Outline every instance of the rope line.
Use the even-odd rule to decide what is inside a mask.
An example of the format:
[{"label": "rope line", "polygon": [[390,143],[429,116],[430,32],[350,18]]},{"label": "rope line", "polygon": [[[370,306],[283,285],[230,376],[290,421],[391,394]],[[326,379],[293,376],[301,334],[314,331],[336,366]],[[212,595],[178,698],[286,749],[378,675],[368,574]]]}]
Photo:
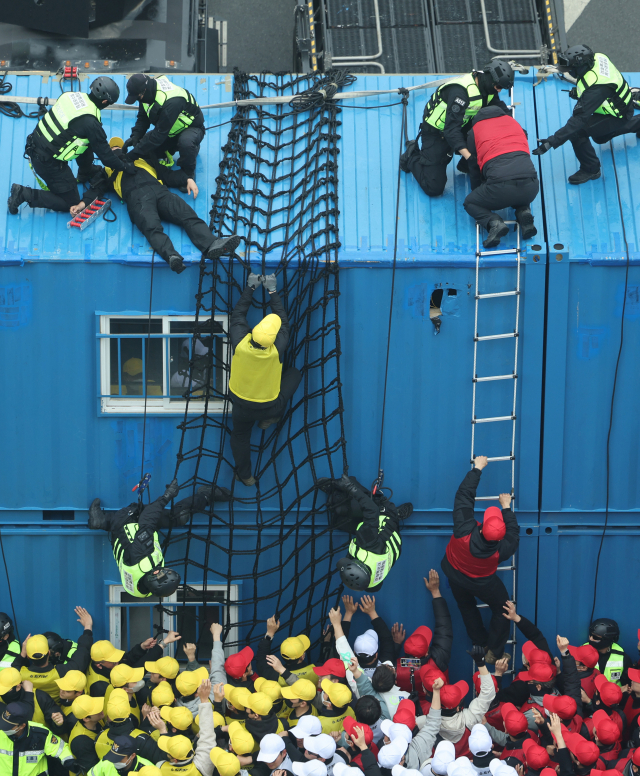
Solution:
[{"label": "rope line", "polygon": [[[154,263],[155,251],[152,252],[151,269],[150,292],[149,303],[148,326],[147,337],[145,343],[145,358],[143,367],[144,389],[143,433],[142,440],[140,483],[142,483],[144,476],[144,462],[146,434],[147,407],[148,389],[148,375],[149,353],[149,347],[151,335],[152,302],[153,298]],[[146,489],[150,492],[150,487]],[[141,492],[140,497],[143,497]]]}]

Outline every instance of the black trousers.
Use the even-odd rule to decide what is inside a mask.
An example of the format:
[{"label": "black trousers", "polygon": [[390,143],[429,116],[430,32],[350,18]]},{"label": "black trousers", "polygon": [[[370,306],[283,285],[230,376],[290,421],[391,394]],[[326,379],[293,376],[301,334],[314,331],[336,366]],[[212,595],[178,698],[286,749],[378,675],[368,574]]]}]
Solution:
[{"label": "black trousers", "polygon": [[250,442],[252,428],[255,422],[281,417],[287,404],[294,394],[298,387],[302,378],[302,373],[297,369],[292,367],[285,370],[282,375],[280,393],[275,401],[264,403],[250,402],[239,399],[230,394],[233,402],[232,413],[233,427],[230,438],[231,448],[235,463],[238,476],[245,480],[250,478],[252,473]]},{"label": "black trousers", "polygon": [[452,158],[453,153],[442,132],[437,130],[428,130],[423,127],[421,135],[421,150],[414,153],[406,163],[421,188],[428,196],[433,197],[442,195],[447,181],[446,169]]},{"label": "black trousers", "polygon": [[[45,191],[39,188],[26,187],[25,198],[31,207],[47,208],[61,212],[69,212],[70,207],[79,203],[81,199],[78,193],[78,185],[75,176],[68,163],[44,157],[35,153],[30,157],[32,166],[35,172],[48,186],[49,191]],[[90,154],[90,166],[93,160],[93,155],[88,151],[79,157],[77,161]]]},{"label": "black trousers", "polygon": [[190,177],[193,178],[195,174],[196,159],[199,152],[201,143],[205,135],[204,127],[188,127],[173,138],[169,138],[156,151],[160,159],[166,150],[172,154],[178,153],[179,157],[176,164]]},{"label": "black trousers", "polygon": [[167,262],[172,254],[180,255],[163,229],[161,219],[181,226],[185,229],[189,238],[199,251],[204,252],[208,249],[215,238],[207,225],[183,199],[160,184],[153,183],[126,192],[127,210],[132,221],[140,230],[148,240],[153,250]]},{"label": "black trousers", "polygon": [[497,182],[485,182],[473,190],[466,198],[464,202],[464,207],[468,214],[473,218],[483,227],[488,230],[489,223],[497,217],[493,211],[509,207],[516,209],[516,218],[518,218],[518,209],[529,205],[537,196],[539,189],[539,183],[537,179],[528,179],[524,180],[513,180]]},{"label": "black trousers", "polygon": [[[495,575],[479,580],[468,578],[468,585],[465,579],[464,586],[449,578],[450,586],[460,612],[469,637],[474,645],[486,646],[498,657],[502,656],[509,633],[509,621],[503,617],[504,610],[503,606],[510,598],[503,582]],[[476,603],[476,598],[489,605],[492,615],[488,633],[483,623],[481,615]]]},{"label": "black trousers", "polygon": [[623,134],[640,132],[640,114],[627,118],[617,118],[600,114],[594,114],[590,117],[588,130],[582,131],[571,137],[571,142],[575,153],[580,163],[580,169],[586,172],[593,173],[600,171],[600,162],[590,141],[590,137],[599,145],[609,142],[613,138]]},{"label": "black trousers", "polygon": [[113,534],[122,529],[125,524],[132,522],[138,522],[140,530],[146,529],[152,533],[159,528],[169,528],[182,511],[193,508],[194,512],[206,512],[208,508],[208,502],[204,495],[196,493],[194,496],[190,496],[175,503],[173,509],[167,508],[157,499],[150,504],[144,506],[139,516],[129,516],[127,508],[114,512],[103,512],[106,520],[105,530]]}]

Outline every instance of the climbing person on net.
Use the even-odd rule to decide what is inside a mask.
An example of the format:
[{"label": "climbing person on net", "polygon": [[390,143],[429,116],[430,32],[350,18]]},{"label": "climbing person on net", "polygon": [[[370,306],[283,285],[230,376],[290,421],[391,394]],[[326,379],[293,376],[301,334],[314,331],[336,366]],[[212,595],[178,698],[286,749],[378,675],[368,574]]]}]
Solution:
[{"label": "climbing person on net", "polygon": [[[254,486],[256,481],[252,473],[250,442],[251,432],[255,421],[262,431],[280,420],[287,404],[294,394],[302,378],[301,372],[293,366],[283,370],[284,353],[289,339],[290,329],[287,316],[277,291],[276,274],[260,276],[250,272],[248,283],[231,315],[229,333],[230,341],[234,352],[232,358],[229,385],[230,398],[233,404],[232,417],[231,448],[236,468],[235,477],[247,486]],[[256,288],[262,284],[267,291],[272,312],[252,328],[246,318]]]},{"label": "climbing person on net", "polygon": [[119,569],[123,586],[130,595],[141,598],[152,596],[166,597],[174,593],[181,581],[177,572],[164,566],[164,559],[156,529],[183,526],[188,522],[192,513],[205,511],[213,501],[229,501],[231,497],[228,489],[203,485],[197,489],[195,496],[186,498],[176,503],[171,510],[164,507],[179,493],[178,481],[174,479],[159,498],[144,507],[141,503],[133,503],[115,512],[106,512],[100,508],[100,498],[94,499],[89,508],[89,529],[108,531],[115,559]]},{"label": "climbing person on net", "polygon": [[[402,541],[399,531],[400,521],[409,517],[413,510],[412,504],[406,503],[396,507],[378,488],[374,496],[353,477],[348,477],[345,473],[340,480],[318,480],[318,487],[329,494],[330,509],[339,502],[335,495],[345,494],[349,501],[347,508],[351,518],[359,519],[346,556],[338,561],[336,567],[340,574],[343,583],[349,588],[356,591],[377,591],[400,556]],[[347,499],[343,499],[340,506],[344,507]]]}]

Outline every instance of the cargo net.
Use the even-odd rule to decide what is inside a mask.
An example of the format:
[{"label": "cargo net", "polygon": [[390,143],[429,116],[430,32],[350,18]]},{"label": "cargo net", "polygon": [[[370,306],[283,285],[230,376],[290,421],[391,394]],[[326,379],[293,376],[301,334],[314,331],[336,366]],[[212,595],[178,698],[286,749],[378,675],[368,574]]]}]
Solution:
[{"label": "cargo net", "polygon": [[[346,466],[339,360],[340,348],[338,317],[338,200],[337,195],[339,107],[314,96],[325,81],[317,76],[263,75],[259,77],[235,73],[234,99],[287,97],[282,103],[237,108],[222,156],[211,213],[211,228],[215,235],[239,234],[243,240],[234,256],[201,263],[197,297],[196,324],[185,374],[187,407],[176,465],[181,500],[205,483],[230,488],[234,500],[209,506],[208,521],[191,514],[186,533],[175,531],[166,537],[166,562],[182,574],[183,586],[178,590],[177,627],[195,632],[201,658],[207,656],[208,621],[222,621],[226,647],[255,642],[265,634],[265,620],[275,613],[285,633],[306,633],[315,644],[321,639],[321,625],[342,590],[334,562],[345,553],[346,534],[332,532],[325,505],[326,496],[314,486],[320,477],[340,477]],[[263,432],[254,424],[251,449],[256,487],[247,487],[235,479],[229,439],[232,426],[231,405],[226,394],[231,356],[227,341],[228,319],[252,271],[258,274],[276,273],[279,291],[292,329],[283,367],[296,366],[304,378],[281,420]],[[258,286],[247,319],[252,326],[270,311],[266,291]],[[289,98],[311,90],[308,95],[292,109]],[[196,616],[191,608],[200,601],[206,603]]]}]

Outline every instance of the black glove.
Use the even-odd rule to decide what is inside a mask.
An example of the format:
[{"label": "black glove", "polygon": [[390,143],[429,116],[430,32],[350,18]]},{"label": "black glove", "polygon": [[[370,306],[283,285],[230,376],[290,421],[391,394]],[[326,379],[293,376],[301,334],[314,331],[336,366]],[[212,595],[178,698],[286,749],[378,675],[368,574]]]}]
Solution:
[{"label": "black glove", "polygon": [[64,768],[76,773],[81,770],[81,766],[78,760],[74,759],[68,759],[63,762]]},{"label": "black glove", "polygon": [[133,175],[136,173],[137,169],[135,165],[131,162],[125,162],[124,165],[124,173],[128,175]]},{"label": "black glove", "polygon": [[554,147],[550,139],[545,139],[541,140],[538,140],[539,146],[531,152],[532,154],[537,156],[545,154],[549,150]]},{"label": "black glove", "polygon": [[252,272],[249,275],[247,283],[249,287],[255,290],[260,284],[262,276],[256,274]]},{"label": "black glove", "polygon": [[574,87],[569,91],[569,95],[570,99],[577,100],[579,99],[577,88],[578,87]]},{"label": "black glove", "polygon": [[481,667],[485,665],[485,651],[483,647],[479,645],[474,645],[471,649],[466,651],[471,656],[478,667]]},{"label": "black glove", "polygon": [[274,293],[277,289],[277,282],[275,273],[271,274],[262,276],[262,282],[265,288],[269,293]]},{"label": "black glove", "polygon": [[349,493],[357,493],[357,488],[351,480],[347,474],[343,474],[340,480],[336,484],[339,489]]},{"label": "black glove", "polygon": [[133,148],[137,144],[138,140],[137,138],[131,137],[127,139],[123,145],[122,149],[123,153],[127,152],[128,148]]}]

